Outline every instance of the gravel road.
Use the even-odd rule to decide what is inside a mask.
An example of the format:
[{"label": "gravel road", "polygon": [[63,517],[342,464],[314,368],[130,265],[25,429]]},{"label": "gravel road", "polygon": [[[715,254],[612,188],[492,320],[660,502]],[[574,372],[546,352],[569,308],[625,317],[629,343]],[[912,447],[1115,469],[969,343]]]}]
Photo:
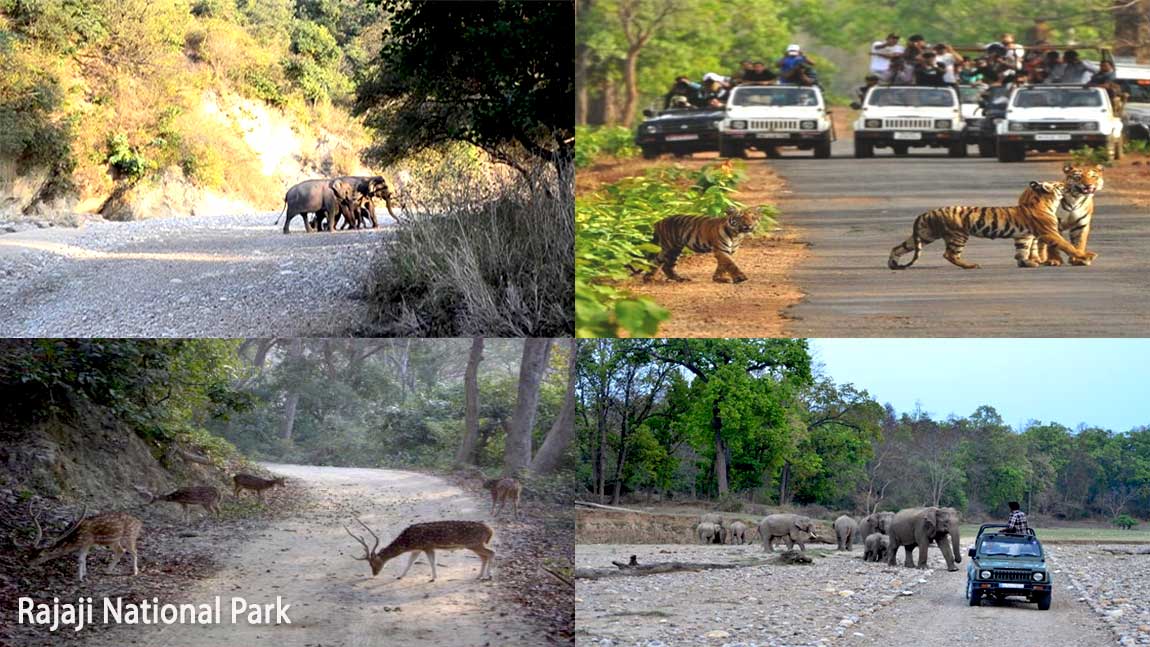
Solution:
[{"label": "gravel road", "polygon": [[[859,546],[851,553],[822,549],[810,551],[817,556],[813,565],[766,565],[733,569],[579,581],[576,596],[577,644],[589,647],[668,647],[687,644],[720,647],[765,647],[846,645],[887,645],[917,647],[924,645],[999,644],[1032,647],[1059,645],[1100,647],[1118,644],[1118,639],[1107,625],[1122,626],[1129,636],[1124,646],[1150,643],[1150,633],[1140,633],[1136,625],[1147,611],[1145,576],[1137,588],[1138,571],[1118,581],[1130,585],[1123,596],[1098,608],[1124,612],[1110,618],[1091,611],[1095,605],[1082,577],[1109,589],[1121,565],[1113,559],[1092,554],[1095,549],[1059,546],[1052,550],[1057,589],[1052,610],[1040,613],[1032,603],[969,608],[964,597],[965,572],[948,573],[938,551],[932,551],[929,571],[862,563]],[[760,546],[620,545],[577,545],[576,554],[578,567],[610,567],[610,561],[636,554],[641,562],[668,561],[734,562],[763,556]],[[1142,560],[1150,568],[1150,557],[1129,557]]]},{"label": "gravel road", "polygon": [[[810,253],[790,277],[805,294],[804,300],[784,313],[793,319],[786,328],[787,335],[804,337],[857,336],[990,337],[1142,336],[1150,327],[1150,291],[1146,290],[1150,259],[1144,252],[1150,242],[1150,221],[1143,210],[1115,195],[1116,183],[1109,183],[1099,195],[1089,248],[1100,255],[1091,267],[1017,268],[1010,241],[972,239],[963,257],[981,264],[983,269],[964,271],[943,260],[941,240],[925,247],[917,264],[904,272],[887,269],[889,250],[908,236],[915,216],[931,208],[955,204],[1013,205],[1029,180],[1059,180],[1065,156],[1008,165],[989,158],[948,159],[943,153],[925,152],[901,158],[881,153],[875,159],[855,160],[849,134],[839,138],[830,160],[814,160],[803,154],[769,162],[793,192],[779,203],[785,224],[801,228],[801,238],[811,244]],[[755,158],[747,164],[765,163]]]},{"label": "gravel road", "polygon": [[[526,620],[520,607],[499,601],[494,591],[501,584],[497,560],[492,581],[477,582],[479,559],[468,550],[440,551],[437,556],[439,578],[432,583],[426,559],[422,557],[403,580],[395,579],[406,563],[406,555],[387,564],[374,579],[366,562],[353,560],[363,551],[340,527],[356,514],[387,542],[409,523],[445,519],[486,519],[488,507],[438,478],[415,473],[390,470],[267,464],[269,471],[287,476],[312,491],[321,507],[302,518],[276,522],[230,554],[221,556],[224,567],[185,593],[191,601],[210,600],[214,596],[241,596],[254,601],[273,601],[277,595],[293,606],[288,612],[292,624],[268,625],[223,622],[217,625],[121,626],[101,637],[100,647],[136,644],[154,647],[218,647],[222,645],[274,645],[278,647],[379,647],[399,645],[449,645],[463,647],[548,644],[543,633]],[[498,533],[492,545],[498,555],[501,543]]]},{"label": "gravel road", "polygon": [[0,237],[0,334],[11,337],[142,336],[272,336],[339,335],[362,319],[364,304],[356,298],[367,278],[373,256],[390,238],[390,228],[304,235],[303,230],[284,236],[273,212],[236,215],[149,220],[125,223],[95,222],[78,229],[33,229]]}]

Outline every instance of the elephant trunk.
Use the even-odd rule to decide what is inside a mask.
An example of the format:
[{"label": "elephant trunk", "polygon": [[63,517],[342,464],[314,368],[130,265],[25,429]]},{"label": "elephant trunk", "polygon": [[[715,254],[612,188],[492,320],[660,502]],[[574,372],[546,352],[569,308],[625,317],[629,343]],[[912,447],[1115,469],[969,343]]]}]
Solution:
[{"label": "elephant trunk", "polygon": [[399,218],[395,214],[391,202],[390,196],[385,196],[384,199],[386,209],[391,217],[397,222],[399,222]]}]

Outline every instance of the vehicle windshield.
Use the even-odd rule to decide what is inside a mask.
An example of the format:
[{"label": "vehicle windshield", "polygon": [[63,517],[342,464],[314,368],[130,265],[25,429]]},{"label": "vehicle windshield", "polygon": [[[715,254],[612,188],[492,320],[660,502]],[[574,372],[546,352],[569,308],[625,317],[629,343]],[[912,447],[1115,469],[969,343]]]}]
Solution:
[{"label": "vehicle windshield", "polygon": [[964,86],[959,88],[960,95],[960,99],[963,104],[978,104],[983,91],[977,87],[972,87]]},{"label": "vehicle windshield", "polygon": [[871,91],[868,100],[868,106],[885,107],[955,107],[955,94],[950,89],[938,88],[876,88]]},{"label": "vehicle windshield", "polygon": [[999,536],[985,539],[982,543],[979,553],[983,556],[1013,556],[1042,557],[1042,552],[1040,546],[1033,538],[1026,537],[1008,538]]},{"label": "vehicle windshield", "polygon": [[812,106],[818,106],[818,98],[814,89],[801,87],[773,86],[775,87],[745,87],[737,89],[732,99],[732,104],[736,106],[754,106],[758,107],[769,106],[775,107]]},{"label": "vehicle windshield", "polygon": [[1026,88],[1018,91],[1012,105],[1017,108],[1070,108],[1099,107],[1103,106],[1102,93],[1094,89],[1080,88]]},{"label": "vehicle windshield", "polygon": [[1150,79],[1141,79],[1139,80],[1127,79],[1117,81],[1123,90],[1128,96],[1127,103],[1150,103]]}]

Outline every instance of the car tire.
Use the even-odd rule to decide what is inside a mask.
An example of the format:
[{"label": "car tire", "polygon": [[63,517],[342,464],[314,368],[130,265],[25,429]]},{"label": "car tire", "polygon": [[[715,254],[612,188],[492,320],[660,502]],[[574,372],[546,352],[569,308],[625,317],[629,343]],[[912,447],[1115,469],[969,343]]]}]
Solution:
[{"label": "car tire", "polygon": [[991,158],[996,156],[995,146],[993,140],[979,140],[978,147],[979,156],[983,158]]},{"label": "car tire", "polygon": [[767,158],[776,159],[781,158],[781,154],[777,147],[771,146],[767,147],[764,147],[763,151]]},{"label": "car tire", "polygon": [[874,156],[874,146],[869,142],[863,141],[856,138],[854,148],[854,158],[870,158]]},{"label": "car tire", "polygon": [[980,606],[982,598],[980,590],[973,589],[973,585],[968,583],[967,592],[968,604],[972,607],[976,607]]},{"label": "car tire", "polygon": [[896,156],[906,156],[909,152],[909,146],[905,144],[892,144],[891,148]]},{"label": "car tire", "polygon": [[948,146],[948,156],[952,158],[963,158],[967,156],[967,145],[961,141]]},{"label": "car tire", "polygon": [[643,159],[650,160],[656,159],[661,152],[657,149],[649,147],[642,147],[641,151]]},{"label": "car tire", "polygon": [[1025,159],[1025,150],[1016,144],[999,144],[997,147],[997,158],[999,162],[1004,162],[1008,163],[1021,161]]},{"label": "car tire", "polygon": [[813,148],[814,158],[819,159],[826,159],[831,157],[831,142],[830,139],[816,143]]},{"label": "car tire", "polygon": [[1037,605],[1039,610],[1045,611],[1050,609],[1052,600],[1052,593],[1046,593],[1036,598]]},{"label": "car tire", "polygon": [[745,157],[745,151],[741,145],[725,142],[720,142],[720,156],[726,158],[738,158]]}]

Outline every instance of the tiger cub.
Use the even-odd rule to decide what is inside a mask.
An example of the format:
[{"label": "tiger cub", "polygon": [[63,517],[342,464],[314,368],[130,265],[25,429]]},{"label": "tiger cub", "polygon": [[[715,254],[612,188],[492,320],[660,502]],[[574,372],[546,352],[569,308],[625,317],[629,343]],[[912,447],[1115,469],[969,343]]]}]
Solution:
[{"label": "tiger cub", "polygon": [[[1038,263],[1030,259],[1031,246],[1036,236],[1041,241],[1065,252],[1073,257],[1088,261],[1094,257],[1093,252],[1080,252],[1059,234],[1056,213],[1059,204],[1067,189],[1064,183],[1032,181],[1020,197],[1018,206],[1006,207],[983,207],[955,206],[939,208],[923,213],[916,218],[909,238],[892,249],[888,262],[890,269],[906,269],[917,260],[923,246],[942,237],[946,243],[945,258],[953,264],[965,269],[976,269],[980,265],[964,261],[961,255],[970,236],[985,238],[1014,238],[1016,251],[1015,258],[1020,267],[1037,267]],[[912,251],[913,257],[903,266],[896,259]]]},{"label": "tiger cub", "polygon": [[[1063,167],[1064,181],[1068,188],[1060,203],[1056,214],[1061,232],[1069,232],[1068,239],[1079,252],[1084,252],[1089,237],[1094,206],[1094,195],[1104,187],[1103,168],[1100,164],[1089,168],[1067,164]],[[1058,250],[1036,241],[1031,250],[1030,257],[1032,261],[1051,266],[1057,266],[1063,264]],[[1090,260],[1072,260],[1073,265],[1090,265]]]},{"label": "tiger cub", "polygon": [[752,209],[742,210],[730,207],[721,218],[703,216],[676,215],[655,222],[653,242],[659,245],[661,250],[653,259],[654,264],[644,276],[644,281],[649,281],[661,266],[668,280],[683,282],[690,279],[677,274],[673,269],[684,247],[698,253],[713,252],[718,264],[712,278],[715,282],[729,282],[740,283],[747,280],[747,276],[737,267],[732,258],[744,237],[755,230],[760,220],[760,211]]}]

